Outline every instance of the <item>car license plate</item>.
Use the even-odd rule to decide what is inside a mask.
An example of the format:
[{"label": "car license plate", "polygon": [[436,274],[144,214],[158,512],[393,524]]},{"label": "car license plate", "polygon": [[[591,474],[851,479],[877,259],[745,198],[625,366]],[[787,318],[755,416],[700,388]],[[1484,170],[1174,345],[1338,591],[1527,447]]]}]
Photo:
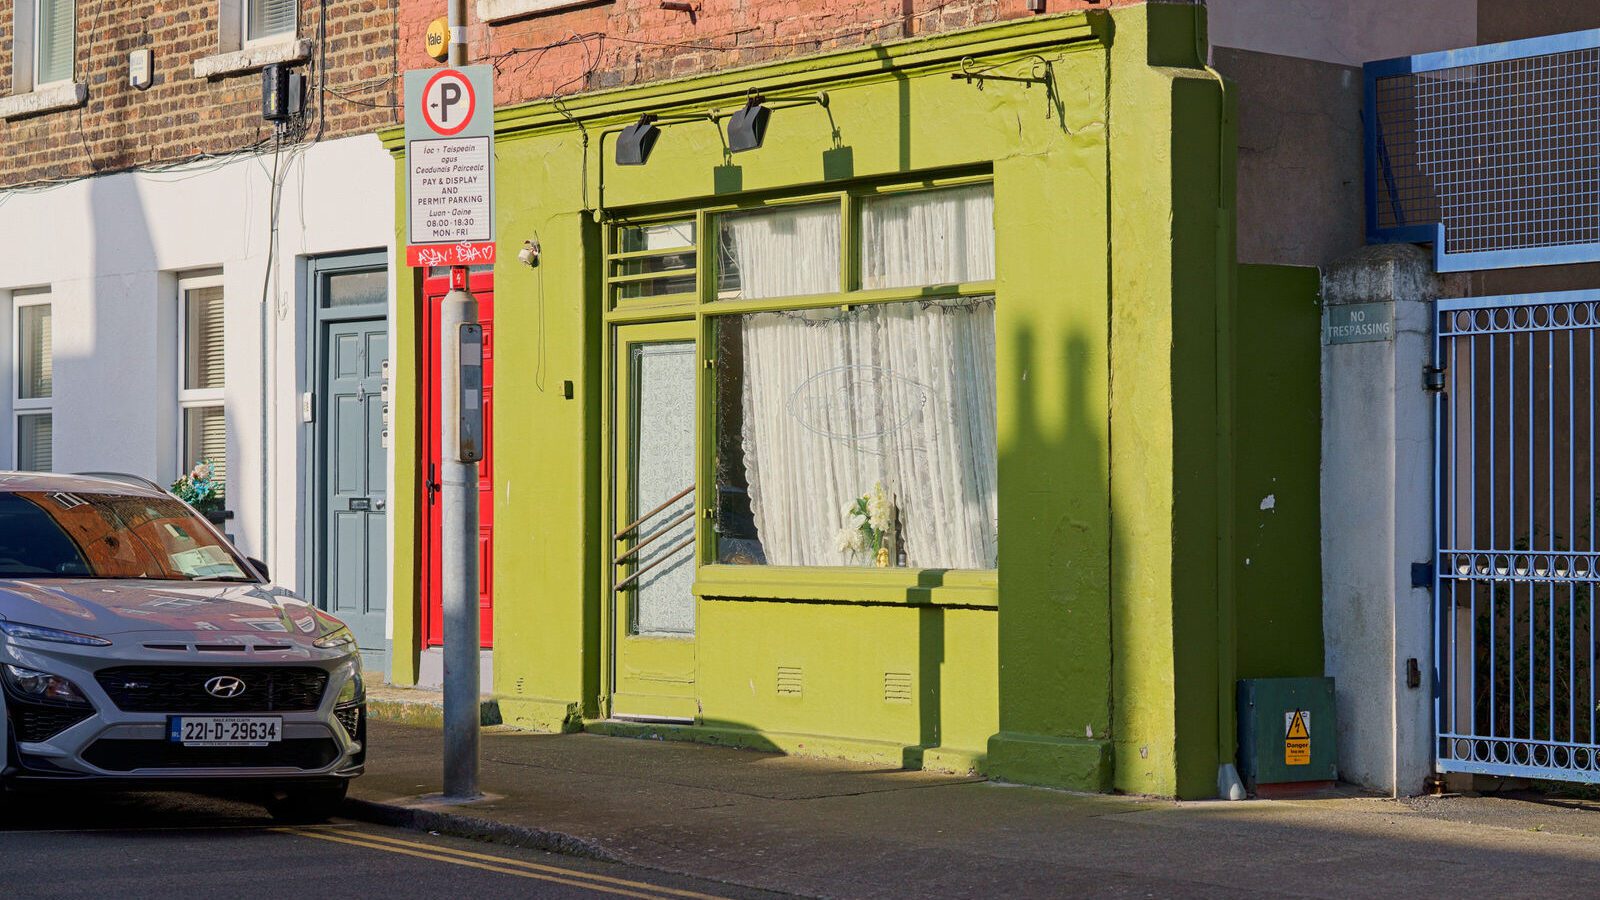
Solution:
[{"label": "car license plate", "polygon": [[281,740],[282,722],[281,717],[187,716],[171,716],[169,720],[169,741],[189,747],[264,747]]}]

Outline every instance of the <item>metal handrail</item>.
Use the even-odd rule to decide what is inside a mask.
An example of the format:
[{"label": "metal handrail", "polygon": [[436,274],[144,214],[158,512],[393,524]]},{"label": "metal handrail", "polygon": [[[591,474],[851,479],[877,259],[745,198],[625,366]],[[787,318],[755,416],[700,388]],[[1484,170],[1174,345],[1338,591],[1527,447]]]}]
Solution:
[{"label": "metal handrail", "polygon": [[617,557],[614,561],[614,565],[620,565],[626,560],[656,540],[670,532],[673,528],[692,519],[695,511],[691,509],[686,511],[671,521],[664,524],[658,531],[636,544],[626,552]]},{"label": "metal handrail", "polygon": [[647,520],[693,492],[695,486],[691,484],[650,511],[640,516],[615,534],[614,539],[621,540],[627,535],[635,530]]},{"label": "metal handrail", "polygon": [[676,545],[663,552],[650,562],[640,567],[631,575],[617,583],[614,590],[621,591],[650,570],[666,561],[679,551],[692,545],[695,537],[691,535]]}]

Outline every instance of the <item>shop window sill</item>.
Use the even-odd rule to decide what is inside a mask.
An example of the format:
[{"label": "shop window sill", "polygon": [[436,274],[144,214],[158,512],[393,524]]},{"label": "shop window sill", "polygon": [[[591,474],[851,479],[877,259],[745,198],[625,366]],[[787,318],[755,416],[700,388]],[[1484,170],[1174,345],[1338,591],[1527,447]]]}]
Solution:
[{"label": "shop window sill", "polygon": [[0,97],[0,118],[13,119],[83,106],[87,98],[87,84],[82,82],[65,82],[43,87],[26,93]]},{"label": "shop window sill", "polygon": [[533,14],[593,4],[596,0],[477,0],[476,8],[479,19],[490,24],[497,24],[503,21]]},{"label": "shop window sill", "polygon": [[193,64],[193,77],[212,79],[253,72],[272,64],[302,62],[310,58],[314,43],[308,39],[290,39],[279,42],[248,46],[242,49],[215,54],[195,60]]},{"label": "shop window sill", "polygon": [[778,600],[843,602],[889,605],[929,605],[998,608],[998,580],[996,571],[890,568],[822,568],[771,566],[709,565],[700,567],[693,588],[695,595],[711,600]]}]

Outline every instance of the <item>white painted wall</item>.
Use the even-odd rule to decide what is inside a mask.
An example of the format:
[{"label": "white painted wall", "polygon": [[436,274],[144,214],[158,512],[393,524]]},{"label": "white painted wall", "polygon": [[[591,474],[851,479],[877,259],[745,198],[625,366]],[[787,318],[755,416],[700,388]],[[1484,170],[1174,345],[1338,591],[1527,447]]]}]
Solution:
[{"label": "white painted wall", "polygon": [[[1432,361],[1432,309],[1444,286],[1433,272],[1431,254],[1411,244],[1366,246],[1332,266],[1322,281],[1325,306],[1382,301],[1393,305],[1394,339],[1322,347],[1323,438],[1322,497],[1323,609],[1326,674],[1335,677],[1340,779],[1403,796],[1421,793],[1432,770],[1432,613],[1430,589],[1411,587],[1411,565],[1433,557],[1433,396],[1423,388],[1423,367]],[[1416,659],[1423,675],[1418,688],[1407,685],[1407,660]]]},{"label": "white painted wall", "polygon": [[1406,55],[1472,46],[1477,42],[1478,0],[1206,0],[1210,41],[1213,45],[1354,66],[1370,61]]},{"label": "white painted wall", "polygon": [[[43,191],[0,191],[0,301],[5,303],[8,324],[11,291],[46,286],[52,292],[54,341],[54,461],[56,471],[122,470],[168,483],[178,474],[175,353],[177,276],[191,272],[220,269],[226,295],[226,406],[228,419],[229,507],[236,515],[227,528],[243,551],[266,561],[278,582],[298,589],[307,475],[300,452],[301,356],[307,301],[302,275],[307,257],[381,248],[394,260],[393,162],[375,136],[365,135],[285,150],[278,161],[283,181],[276,252],[263,303],[269,245],[272,152],[159,173],[122,173],[75,181]],[[0,416],[0,469],[14,465],[13,421]],[[266,315],[268,397],[263,418],[262,372],[263,311]],[[10,385],[0,391],[0,408],[9,413]],[[271,502],[263,504],[261,487],[264,463]],[[262,453],[264,422],[269,452]],[[0,348],[10,357],[9,335]]]}]

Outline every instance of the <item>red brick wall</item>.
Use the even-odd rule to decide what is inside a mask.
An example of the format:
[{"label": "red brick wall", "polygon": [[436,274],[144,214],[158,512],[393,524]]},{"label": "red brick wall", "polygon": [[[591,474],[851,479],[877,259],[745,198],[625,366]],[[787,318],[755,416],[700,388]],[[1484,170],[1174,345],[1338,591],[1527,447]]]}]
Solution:
[{"label": "red brick wall", "polygon": [[[271,138],[272,126],[260,117],[261,79],[257,72],[210,80],[193,77],[193,60],[218,53],[218,0],[77,0],[76,79],[88,83],[88,105],[0,123],[0,187],[79,176],[183,159],[201,153],[226,153]],[[301,0],[299,36],[317,40],[321,10],[326,9],[326,86],[369,106],[324,93],[318,104],[316,68],[322,53],[314,47],[310,61],[297,69],[309,75],[305,139],[369,132],[398,121],[398,94],[394,50],[397,23],[394,0]],[[11,93],[13,0],[0,0],[0,94]],[[147,47],[153,51],[154,85],[142,92],[127,82],[129,51]]]},{"label": "red brick wall", "polygon": [[[1024,0],[693,0],[703,8],[694,14],[660,8],[661,0],[613,0],[489,25],[476,20],[475,3],[469,2],[469,37],[471,61],[497,63],[496,101],[503,104],[666,78],[938,32],[1031,15]],[[446,14],[445,0],[400,0],[400,58],[403,70],[438,65],[425,53],[424,36],[429,22]],[[1144,0],[1046,0],[1046,12],[1107,8]]]}]

